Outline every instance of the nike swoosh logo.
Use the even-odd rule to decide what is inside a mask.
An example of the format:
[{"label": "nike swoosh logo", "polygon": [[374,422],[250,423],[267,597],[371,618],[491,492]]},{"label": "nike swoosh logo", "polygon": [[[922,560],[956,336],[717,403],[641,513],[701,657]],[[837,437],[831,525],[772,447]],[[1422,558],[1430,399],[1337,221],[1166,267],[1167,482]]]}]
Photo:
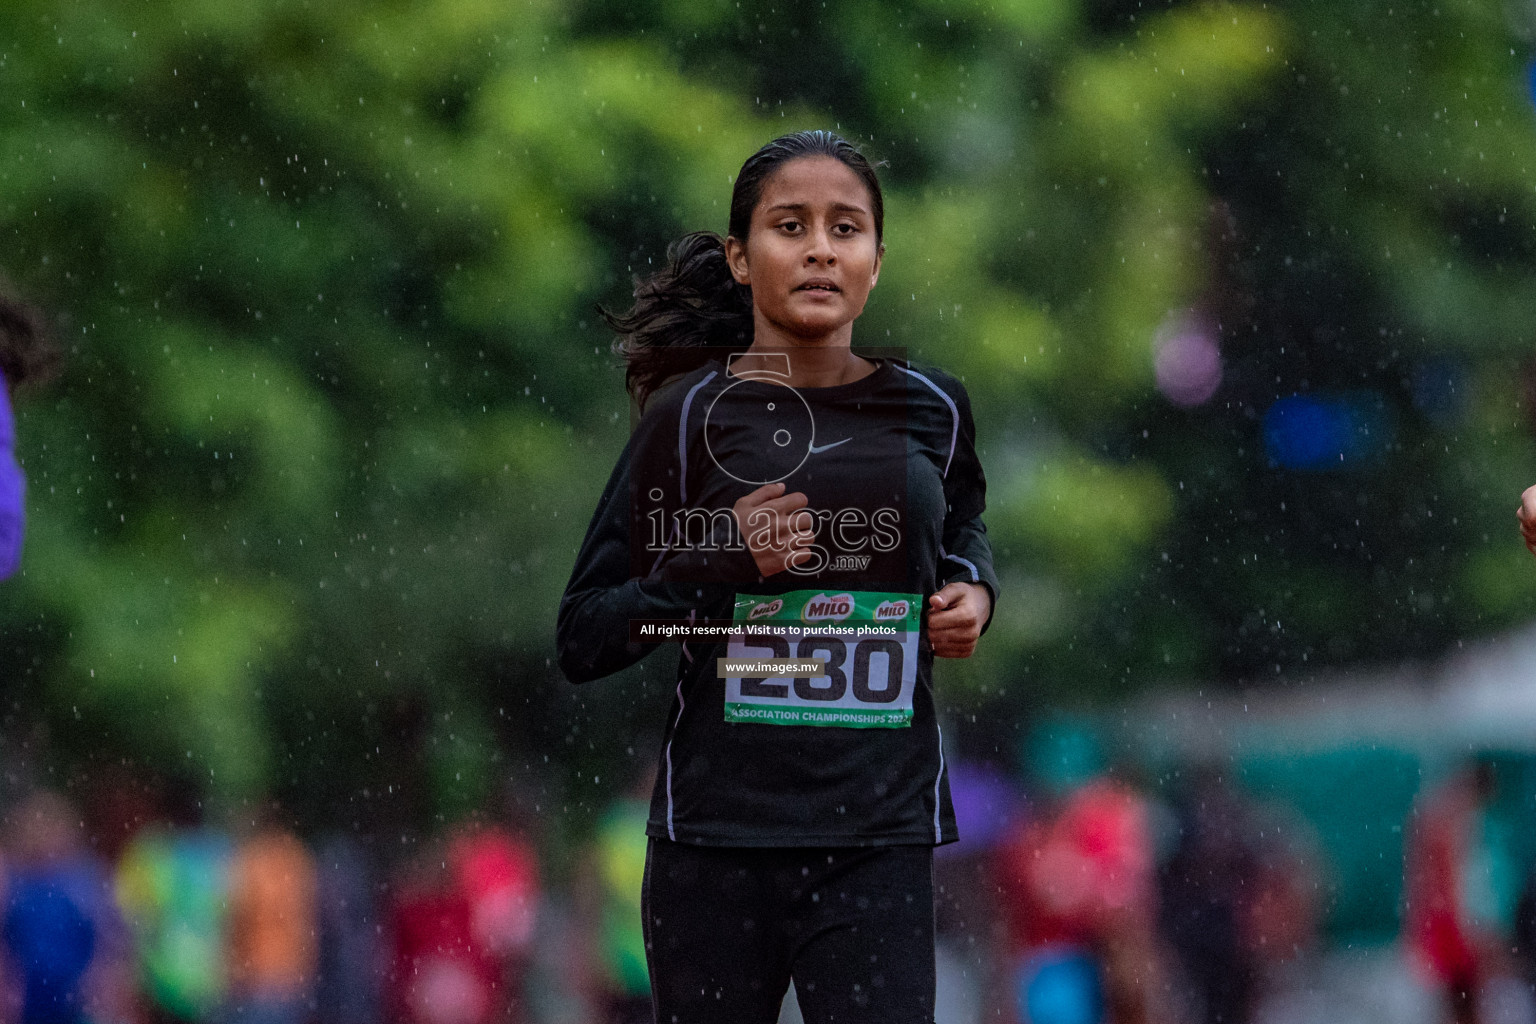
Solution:
[{"label": "nike swoosh logo", "polygon": [[820,446],[813,445],[809,446],[809,452],[813,454],[818,454],[852,440],[850,436],[839,441]]}]

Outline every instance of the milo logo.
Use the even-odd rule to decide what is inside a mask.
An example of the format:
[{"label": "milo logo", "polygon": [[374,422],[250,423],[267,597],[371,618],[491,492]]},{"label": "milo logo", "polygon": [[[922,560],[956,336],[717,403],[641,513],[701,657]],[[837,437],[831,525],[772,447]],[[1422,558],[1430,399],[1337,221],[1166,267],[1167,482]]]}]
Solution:
[{"label": "milo logo", "polygon": [[850,593],[829,596],[823,593],[809,599],[803,607],[802,620],[808,622],[840,621],[850,616],[854,609],[854,599]]},{"label": "milo logo", "polygon": [[877,606],[873,615],[874,621],[881,621],[905,619],[909,613],[909,603],[906,599],[896,601],[886,601]]},{"label": "milo logo", "polygon": [[782,598],[754,605],[746,617],[750,621],[773,615],[782,610],[783,606]]}]

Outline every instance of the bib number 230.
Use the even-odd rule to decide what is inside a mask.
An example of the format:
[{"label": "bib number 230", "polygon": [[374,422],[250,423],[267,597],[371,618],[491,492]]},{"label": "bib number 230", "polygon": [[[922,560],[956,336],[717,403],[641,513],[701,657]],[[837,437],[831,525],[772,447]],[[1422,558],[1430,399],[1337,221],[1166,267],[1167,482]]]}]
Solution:
[{"label": "bib number 230", "polygon": [[824,662],[823,674],[816,676],[745,676],[725,678],[725,720],[766,724],[827,726],[849,728],[902,728],[911,724],[918,652],[917,617],[909,624],[899,608],[888,612],[886,624],[865,620],[864,628],[846,628],[837,635],[801,622],[764,622],[773,632],[753,632],[730,640],[727,656],[732,659],[817,659]]}]

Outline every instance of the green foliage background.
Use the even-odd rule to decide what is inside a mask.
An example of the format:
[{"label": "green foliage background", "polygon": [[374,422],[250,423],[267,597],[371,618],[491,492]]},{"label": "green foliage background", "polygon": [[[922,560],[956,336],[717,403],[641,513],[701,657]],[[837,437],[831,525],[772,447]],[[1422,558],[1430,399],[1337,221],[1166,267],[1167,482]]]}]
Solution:
[{"label": "green foliage background", "polygon": [[[574,690],[551,667],[554,609],[581,533],[627,430],[627,397],[594,304],[624,305],[631,285],[684,230],[723,227],[732,174],[758,145],[787,129],[833,126],[886,162],[889,257],[858,338],[900,346],[963,377],[973,397],[990,487],[989,524],[1006,590],[981,654],[940,678],[954,715],[1013,729],[1048,704],[1095,704],[1165,685],[1284,685],[1322,667],[1426,655],[1529,617],[1536,585],[1510,515],[1520,488],[1536,479],[1525,393],[1536,314],[1536,123],[1526,81],[1535,11],[1513,0],[1216,3],[1119,0],[577,0],[261,0],[8,0],[0,10],[0,260],[19,290],[52,312],[67,361],[62,379],[17,403],[31,519],[24,573],[0,590],[0,663],[10,732],[41,725],[51,758],[85,772],[117,760],[203,777],[225,802],[273,789],[321,819],[392,828],[493,803],[505,781],[574,821],[648,761],[669,693],[665,654],[621,678]],[[1368,395],[1391,436],[1374,457],[1327,472],[1285,471],[1267,459],[1261,423],[1272,402],[1297,393]],[[1226,379],[1213,401],[1188,411],[1165,400],[1153,382],[1153,337],[1185,309],[1219,322]],[[1421,395],[1425,375],[1448,383],[1433,402]]]}]

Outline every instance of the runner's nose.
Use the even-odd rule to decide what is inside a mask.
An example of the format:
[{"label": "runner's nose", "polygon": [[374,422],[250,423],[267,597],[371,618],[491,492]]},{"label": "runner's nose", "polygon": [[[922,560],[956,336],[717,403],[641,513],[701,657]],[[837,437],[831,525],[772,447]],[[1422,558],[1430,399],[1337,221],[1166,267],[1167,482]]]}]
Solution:
[{"label": "runner's nose", "polygon": [[811,234],[812,243],[807,255],[807,263],[812,264],[820,264],[829,266],[835,263],[836,254],[829,235],[826,231],[816,231]]}]

